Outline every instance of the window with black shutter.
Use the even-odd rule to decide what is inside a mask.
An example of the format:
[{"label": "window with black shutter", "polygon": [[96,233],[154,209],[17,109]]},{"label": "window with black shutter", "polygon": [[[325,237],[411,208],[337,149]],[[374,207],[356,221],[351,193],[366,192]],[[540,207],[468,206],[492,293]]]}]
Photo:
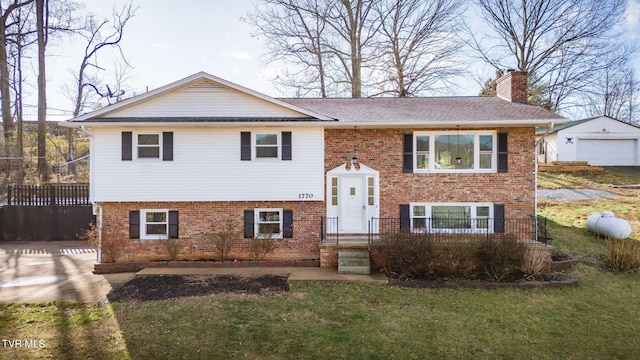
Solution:
[{"label": "window with black shutter", "polygon": [[281,160],[292,160],[292,133],[289,131],[285,131],[281,133],[282,148],[281,153]]},{"label": "window with black shutter", "polygon": [[508,133],[498,133],[498,172],[508,172]]},{"label": "window with black shutter", "polygon": [[293,211],[291,210],[284,210],[283,213],[283,238],[293,238]]},{"label": "window with black shutter", "polygon": [[129,214],[129,238],[132,239],[139,239],[140,237],[140,212],[138,211],[130,211]]},{"label": "window with black shutter", "polygon": [[403,172],[408,173],[413,173],[413,134],[404,134],[403,137]]},{"label": "window with black shutter", "polygon": [[133,158],[133,133],[131,132],[122,132],[121,156],[122,161],[131,161]]},{"label": "window with black shutter", "polygon": [[176,239],[179,238],[179,222],[178,211],[169,211],[168,235],[168,237],[172,239]]},{"label": "window with black shutter", "polygon": [[254,238],[254,230],[255,222],[254,211],[252,210],[245,210],[244,213],[244,238]]},{"label": "window with black shutter", "polygon": [[241,160],[244,161],[250,161],[251,159],[251,132],[241,132]]},{"label": "window with black shutter", "polygon": [[163,156],[163,161],[173,161],[173,132],[163,132],[162,136]]},{"label": "window with black shutter", "polygon": [[505,231],[505,205],[501,204],[495,204],[494,207],[494,232],[497,233],[504,233]]},{"label": "window with black shutter", "polygon": [[408,204],[401,204],[400,207],[400,229],[402,230],[409,229],[410,227],[410,205]]}]

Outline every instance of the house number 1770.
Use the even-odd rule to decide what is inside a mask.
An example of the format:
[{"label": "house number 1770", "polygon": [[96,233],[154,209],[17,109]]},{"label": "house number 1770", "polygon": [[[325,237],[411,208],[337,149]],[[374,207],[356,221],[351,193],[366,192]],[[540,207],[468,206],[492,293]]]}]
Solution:
[{"label": "house number 1770", "polygon": [[299,199],[311,199],[313,198],[313,194],[311,193],[299,193],[298,196]]}]

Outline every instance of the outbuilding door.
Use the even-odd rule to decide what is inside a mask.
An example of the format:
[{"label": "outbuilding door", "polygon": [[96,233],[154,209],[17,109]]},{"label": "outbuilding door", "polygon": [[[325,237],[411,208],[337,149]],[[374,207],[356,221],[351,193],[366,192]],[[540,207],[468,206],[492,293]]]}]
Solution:
[{"label": "outbuilding door", "polygon": [[636,165],[637,141],[634,139],[579,139],[577,146],[577,154],[576,159],[580,161],[588,161],[590,165],[613,166],[631,166]]}]

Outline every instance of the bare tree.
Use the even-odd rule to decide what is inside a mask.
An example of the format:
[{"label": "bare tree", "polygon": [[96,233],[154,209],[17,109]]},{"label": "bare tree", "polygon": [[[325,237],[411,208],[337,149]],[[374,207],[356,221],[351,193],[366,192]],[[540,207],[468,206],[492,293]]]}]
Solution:
[{"label": "bare tree", "polygon": [[631,66],[628,65],[623,67],[606,69],[600,78],[602,80],[593,84],[591,88],[585,90],[585,101],[587,109],[588,116],[608,116],[629,123],[637,123],[640,119],[640,82],[636,76],[635,72]]},{"label": "bare tree", "polygon": [[297,95],[318,92],[322,97],[326,97],[330,87],[344,88],[354,97],[362,97],[363,78],[362,74],[363,64],[368,64],[379,56],[370,45],[375,39],[380,23],[375,21],[377,14],[373,8],[377,0],[263,0],[263,6],[256,8],[244,21],[255,26],[257,36],[263,36],[267,39],[269,48],[267,55],[267,61],[287,60],[300,66],[301,70],[284,74],[285,79],[279,79],[280,84],[296,88]]},{"label": "bare tree", "polygon": [[459,30],[463,0],[436,0],[432,1],[414,0],[399,0],[395,1],[381,1],[377,7],[378,15],[381,22],[381,46],[382,58],[380,72],[383,76],[382,89],[381,94],[389,93],[399,97],[414,96],[426,90],[434,90],[439,82],[447,86],[448,79],[460,71],[459,64],[455,62],[454,57],[462,47],[462,42],[455,40],[455,35]]},{"label": "bare tree", "polygon": [[287,73],[281,78],[275,79],[278,83],[286,87],[296,88],[297,96],[317,95],[323,98],[327,97],[327,82],[325,72],[325,65],[327,50],[323,45],[326,26],[327,8],[324,1],[312,0],[264,0],[265,7],[248,14],[248,17],[241,20],[255,26],[256,30],[255,36],[268,38],[266,59],[269,63],[282,60],[289,61],[302,65],[302,69],[291,73]]},{"label": "bare tree", "polygon": [[[75,81],[75,95],[73,98],[74,104],[73,117],[78,116],[86,105],[86,101],[90,98],[88,92],[94,91],[101,97],[116,97],[122,91],[119,89],[112,90],[111,88],[101,89],[102,85],[98,82],[99,77],[96,73],[106,70],[99,65],[98,59],[98,55],[105,50],[109,48],[116,49],[120,54],[123,61],[128,64],[120,46],[124,33],[125,26],[135,15],[137,8],[131,3],[118,11],[114,10],[113,15],[113,21],[106,19],[99,20],[93,15],[88,16],[86,22],[85,27],[79,31],[80,35],[86,40],[86,44],[84,48],[84,54],[79,67]],[[91,73],[91,69],[95,70]]]},{"label": "bare tree", "polygon": [[473,46],[485,60],[496,68],[510,68],[515,64],[518,70],[530,72],[529,82],[534,86],[543,85],[546,91],[541,98],[551,110],[559,110],[564,102],[588,81],[592,81],[595,74],[604,68],[611,65],[603,61],[603,55],[621,49],[616,43],[615,25],[621,23],[626,5],[625,0],[493,0],[475,0],[481,11],[485,27],[490,35],[490,39],[482,39],[472,36]]},{"label": "bare tree", "polygon": [[328,2],[329,11],[326,24],[333,30],[334,36],[328,39],[336,39],[332,41],[327,41],[326,45],[330,50],[330,54],[336,58],[336,62],[343,75],[345,80],[339,81],[348,85],[351,90],[351,97],[356,98],[362,97],[363,78],[362,73],[364,66],[375,61],[379,56],[374,49],[377,35],[381,24],[376,19],[377,14],[374,9],[377,0],[334,0]]},{"label": "bare tree", "polygon": [[457,22],[464,0],[289,0],[263,0],[261,5],[244,20],[256,28],[256,35],[266,37],[269,48],[267,55],[268,62],[284,60],[298,66],[296,70],[287,72],[277,81],[282,85],[295,88],[297,96],[318,94],[322,97],[338,94],[348,94],[352,97],[372,96],[390,94],[401,96],[412,96],[446,82],[447,76],[456,71],[453,56],[460,47],[454,36],[457,29]]},{"label": "bare tree", "polygon": [[12,12],[22,7],[30,5],[35,0],[26,0],[22,1],[13,1],[5,6],[4,1],[0,1],[0,104],[4,131],[5,143],[7,147],[14,127],[11,111],[10,74],[8,60],[7,45],[11,37],[10,28],[16,24],[7,22],[11,19]]},{"label": "bare tree", "polygon": [[48,0],[36,0],[36,12],[38,55],[38,105],[37,150],[38,160],[37,164],[38,172],[42,181],[49,181],[50,177],[50,169],[47,162],[46,141],[47,130],[46,121],[46,82],[45,51],[47,40]]},{"label": "bare tree", "polygon": [[[137,8],[131,3],[118,11],[114,9],[112,21],[105,19],[99,20],[93,15],[88,16],[84,27],[77,32],[86,42],[84,53],[77,72],[74,76],[75,83],[72,88],[67,88],[67,92],[74,104],[73,117],[77,117],[85,108],[90,100],[95,99],[97,94],[98,99],[106,98],[109,103],[114,99],[118,100],[124,93],[121,87],[126,76],[127,70],[130,66],[127,61],[120,46],[124,33],[125,26],[135,15]],[[105,89],[102,89],[103,85],[100,79],[99,72],[106,70],[99,65],[98,56],[109,48],[117,50],[120,54],[121,64],[115,71],[117,86],[113,89],[108,85],[104,85]],[[76,130],[69,128],[68,133],[68,159],[70,172],[75,174],[75,148]]]}]

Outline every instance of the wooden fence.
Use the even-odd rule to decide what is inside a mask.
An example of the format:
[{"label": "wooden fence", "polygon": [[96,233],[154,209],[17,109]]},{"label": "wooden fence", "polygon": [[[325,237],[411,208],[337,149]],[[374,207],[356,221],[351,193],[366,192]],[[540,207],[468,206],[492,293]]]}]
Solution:
[{"label": "wooden fence", "polygon": [[0,208],[0,240],[7,241],[41,241],[64,240],[77,240],[95,221],[91,206],[23,206],[7,205]]},{"label": "wooden fence", "polygon": [[91,205],[89,198],[89,186],[84,184],[80,185],[76,184],[56,184],[54,185],[44,185],[40,186],[36,185],[9,185],[7,195],[8,205],[35,206],[68,206]]},{"label": "wooden fence", "polygon": [[7,194],[8,205],[0,207],[0,240],[7,241],[41,241],[78,239],[83,232],[91,226],[95,221],[89,197],[89,186],[85,184],[57,184],[39,186],[35,185],[9,186]]}]

